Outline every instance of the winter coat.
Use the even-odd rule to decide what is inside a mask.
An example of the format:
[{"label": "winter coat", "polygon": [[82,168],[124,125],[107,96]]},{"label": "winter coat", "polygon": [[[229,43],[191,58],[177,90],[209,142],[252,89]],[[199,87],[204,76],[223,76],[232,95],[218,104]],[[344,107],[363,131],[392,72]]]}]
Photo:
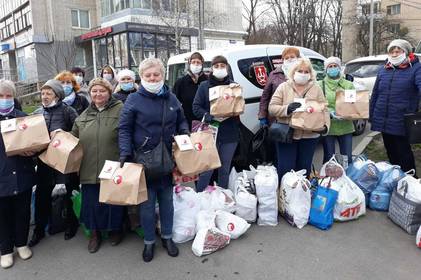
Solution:
[{"label": "winter coat", "polygon": [[118,138],[118,124],[121,111],[123,105],[121,101],[111,98],[103,110],[99,111],[93,103],[77,118],[71,132],[74,136],[78,137],[82,146],[84,153],[79,174],[81,184],[96,184],[100,182],[98,178],[100,172],[106,160],[119,161]]},{"label": "winter coat", "polygon": [[128,92],[121,89],[119,85],[118,87],[117,85],[116,90],[113,94],[113,97],[125,103],[129,94],[134,93],[138,90],[138,87],[135,83],[135,87],[130,91],[128,91]]},{"label": "winter coat", "polygon": [[405,114],[417,112],[421,94],[421,64],[416,57],[407,68],[394,67],[390,68],[385,67],[379,70],[372,93],[370,103],[370,115],[369,120],[371,123],[371,130],[394,135],[405,136],[404,116]]},{"label": "winter coat", "polygon": [[[36,184],[35,171],[35,165],[32,157],[15,156],[7,157],[5,150],[3,139],[4,138],[0,137],[0,197],[4,197],[17,195],[31,188]],[[6,116],[0,115],[0,121],[13,118],[22,117],[26,116],[26,114],[16,109],[14,109],[11,113]]]},{"label": "winter coat", "polygon": [[[319,86],[321,87],[328,102],[328,107],[329,111],[336,111],[336,93],[337,89],[347,90],[348,89],[355,89],[353,83],[347,80],[342,77],[336,80],[330,78],[327,76],[321,81],[319,81]],[[352,133],[355,131],[354,126],[352,121],[348,120],[343,120],[331,119],[331,123],[328,135],[334,136],[338,136]]]},{"label": "winter coat", "polygon": [[[200,84],[193,102],[193,112],[197,118],[201,120],[205,115],[205,121],[209,123],[213,121],[214,117],[210,113],[209,89],[216,86],[223,85],[228,85],[235,82],[226,77],[223,81],[216,80],[211,74],[209,80],[205,81]],[[220,123],[218,128],[217,141],[220,143],[234,143],[239,141],[239,125],[240,121],[239,117],[231,117],[221,122]]]},{"label": "winter coat", "polygon": [[[189,133],[188,126],[180,103],[165,84],[163,95],[154,94],[147,91],[141,86],[137,92],[129,95],[124,105],[121,115],[119,125],[119,138],[120,156],[133,156],[136,151],[148,151],[154,149],[159,143],[163,131],[163,140],[167,148],[171,151],[173,139],[173,135]],[[162,128],[162,118],[164,109],[166,113],[164,124],[164,131]],[[164,100],[166,104],[164,108]]]},{"label": "winter coat", "polygon": [[[302,94],[297,93],[295,87],[295,83],[289,80],[280,85],[277,89],[273,95],[269,105],[269,114],[277,119],[278,122],[283,123],[290,124],[291,114],[287,115],[287,108],[290,103],[294,102],[294,98],[302,98]],[[310,81],[307,88],[304,92],[307,91],[305,98],[311,100],[315,100],[322,103],[327,103],[322,90],[316,82]],[[294,129],[293,138],[297,140],[304,138],[316,138],[320,136],[320,134],[309,131],[305,131],[298,129]],[[325,123],[329,123],[330,116],[327,112],[325,118]]]},{"label": "winter coat", "polygon": [[258,116],[259,120],[264,118],[269,119],[269,111],[268,113],[269,104],[274,92],[275,92],[279,85],[286,81],[286,78],[280,66],[270,73],[267,81],[262,93],[259,106],[259,111]]},{"label": "winter coat", "polygon": [[199,119],[194,115],[193,110],[193,102],[198,88],[200,83],[207,80],[207,76],[202,73],[198,78],[196,83],[192,78],[190,74],[186,74],[186,75],[178,79],[174,85],[173,92],[181,103],[183,107],[185,116],[187,120],[189,126],[191,129],[192,121]]},{"label": "winter coat", "polygon": [[75,109],[79,116],[89,105],[89,101],[88,100],[82,93],[78,92],[76,95],[75,99],[71,107]]}]

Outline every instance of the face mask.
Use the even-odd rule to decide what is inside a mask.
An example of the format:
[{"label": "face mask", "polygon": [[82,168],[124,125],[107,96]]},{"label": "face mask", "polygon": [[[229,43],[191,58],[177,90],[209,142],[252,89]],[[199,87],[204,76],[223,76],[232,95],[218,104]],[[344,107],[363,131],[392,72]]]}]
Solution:
[{"label": "face mask", "polygon": [[215,69],[217,68],[212,68],[212,75],[218,79],[224,79],[228,74],[227,69],[225,68],[221,68]]},{"label": "face mask", "polygon": [[14,99],[0,99],[0,114],[4,115],[10,113],[14,108]]},{"label": "face mask", "polygon": [[294,65],[297,61],[296,57],[291,59],[285,60],[282,65],[282,69],[285,75],[288,75],[289,71]]},{"label": "face mask", "polygon": [[397,66],[398,66],[404,62],[406,58],[406,54],[404,53],[400,54],[399,56],[395,57],[390,56],[389,54],[388,59],[388,60],[392,65]]},{"label": "face mask", "polygon": [[310,79],[310,74],[304,74],[299,72],[295,72],[294,76],[294,80],[297,84],[302,85],[306,84]]},{"label": "face mask", "polygon": [[77,95],[73,92],[68,96],[67,96],[63,99],[63,103],[65,103],[70,106],[74,103],[76,96]]},{"label": "face mask", "polygon": [[120,86],[123,91],[131,91],[134,87],[134,86],[133,82],[127,82],[125,83],[121,83],[121,85]]},{"label": "face mask", "polygon": [[56,105],[58,103],[56,102],[58,101],[54,100],[48,105],[44,105],[44,104],[42,105],[46,108],[50,108]]},{"label": "face mask", "polygon": [[163,86],[164,85],[164,81],[162,79],[160,82],[154,83],[150,83],[143,80],[141,80],[141,84],[144,88],[147,91],[155,94],[159,92]]},{"label": "face mask", "polygon": [[113,77],[113,75],[111,74],[103,74],[103,78],[108,81],[112,81]]},{"label": "face mask", "polygon": [[190,71],[194,74],[199,74],[202,70],[202,65],[196,65],[190,64]]},{"label": "face mask", "polygon": [[63,87],[64,93],[66,97],[70,95],[73,91],[73,89],[72,85],[63,85]]},{"label": "face mask", "polygon": [[83,77],[79,76],[75,76],[76,83],[80,85],[83,83]]},{"label": "face mask", "polygon": [[340,73],[340,69],[338,67],[334,67],[333,68],[329,68],[326,70],[326,74],[329,75],[327,76],[334,79],[339,77]]}]

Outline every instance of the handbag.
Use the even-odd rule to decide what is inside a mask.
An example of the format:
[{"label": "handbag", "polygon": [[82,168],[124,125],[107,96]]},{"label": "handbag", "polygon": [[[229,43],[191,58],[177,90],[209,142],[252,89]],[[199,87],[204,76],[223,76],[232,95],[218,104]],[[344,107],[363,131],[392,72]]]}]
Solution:
[{"label": "handbag", "polygon": [[410,144],[416,144],[421,143],[421,112],[416,112],[418,113],[405,114],[404,116],[404,120],[406,132],[407,137]]},{"label": "handbag", "polygon": [[287,124],[277,122],[273,122],[275,123],[272,123],[270,127],[269,126],[268,136],[270,140],[282,143],[292,143],[294,130]]},{"label": "handbag", "polygon": [[136,153],[136,162],[142,164],[145,168],[145,174],[147,178],[152,179],[157,179],[163,176],[170,175],[175,165],[171,155],[163,140],[164,128],[165,121],[166,115],[166,102],[165,98],[163,103],[162,126],[162,131],[160,141],[156,147],[151,150],[145,151],[141,151],[142,147],[139,148]]}]

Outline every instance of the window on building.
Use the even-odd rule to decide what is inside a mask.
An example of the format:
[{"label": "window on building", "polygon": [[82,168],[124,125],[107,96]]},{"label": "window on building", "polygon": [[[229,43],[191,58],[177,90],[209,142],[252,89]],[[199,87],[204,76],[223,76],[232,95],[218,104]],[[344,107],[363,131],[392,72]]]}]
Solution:
[{"label": "window on building", "polygon": [[387,6],[387,15],[396,15],[401,13],[401,4],[394,4],[396,5],[391,5]]},{"label": "window on building", "polygon": [[390,24],[388,27],[389,32],[393,33],[394,34],[398,34],[400,31],[400,24]]},{"label": "window on building", "polygon": [[30,10],[30,6],[28,5],[26,6],[20,10],[15,12],[13,16],[15,21],[14,23],[14,27],[15,33],[25,29],[31,25]]},{"label": "window on building", "polygon": [[[365,15],[370,15],[370,3],[366,4],[361,5],[362,10],[362,14]],[[375,2],[374,4],[374,8],[373,10],[374,14],[377,14],[381,12],[381,7],[380,2]]]},{"label": "window on building", "polygon": [[78,67],[85,67],[86,65],[86,56],[85,49],[83,48],[78,47],[75,52],[75,58],[74,65]]},{"label": "window on building", "polygon": [[88,29],[90,28],[89,11],[85,10],[72,9],[71,11],[72,23],[72,27],[79,28],[83,28]]}]

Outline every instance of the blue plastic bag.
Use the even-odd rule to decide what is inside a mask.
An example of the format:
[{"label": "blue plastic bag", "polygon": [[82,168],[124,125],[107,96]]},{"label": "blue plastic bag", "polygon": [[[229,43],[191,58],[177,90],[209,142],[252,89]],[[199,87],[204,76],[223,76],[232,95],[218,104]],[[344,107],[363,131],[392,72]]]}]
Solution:
[{"label": "blue plastic bag", "polygon": [[370,195],[369,201],[368,205],[371,209],[379,211],[388,211],[391,197],[391,193],[388,191],[384,189],[378,189],[380,190],[375,189]]},{"label": "blue plastic bag", "polygon": [[[346,175],[353,181],[357,184],[364,193],[367,199],[372,191],[376,188],[377,183],[379,179],[378,174],[378,170],[374,162],[367,160],[363,157],[359,157],[348,167],[346,171]],[[368,200],[365,201],[368,202]]]},{"label": "blue plastic bag", "polygon": [[[388,163],[384,162],[380,162],[375,165],[378,167],[379,173],[378,175],[379,179],[375,189],[378,190],[384,190],[390,193],[390,195],[397,186],[398,182],[398,181],[405,177],[406,175],[399,166],[395,165],[391,165]],[[383,172],[380,167],[380,166],[384,166],[386,168]]]},{"label": "blue plastic bag", "polygon": [[323,187],[322,186],[318,186],[314,194],[310,211],[309,223],[314,226],[320,229],[325,230],[330,229],[334,221],[334,207],[336,203],[338,196],[338,192],[332,189]]}]

